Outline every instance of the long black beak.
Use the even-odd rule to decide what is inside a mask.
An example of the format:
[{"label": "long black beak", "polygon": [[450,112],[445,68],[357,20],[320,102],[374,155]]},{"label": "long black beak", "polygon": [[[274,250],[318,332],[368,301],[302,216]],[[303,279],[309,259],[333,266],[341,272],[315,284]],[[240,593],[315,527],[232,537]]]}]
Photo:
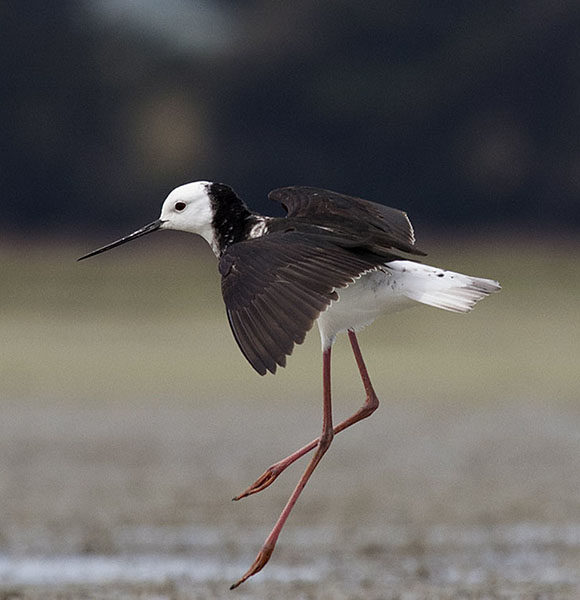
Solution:
[{"label": "long black beak", "polygon": [[144,235],[148,234],[157,230],[160,228],[164,221],[159,219],[126,236],[114,242],[97,249],[77,259],[77,262],[104,252],[108,250],[126,243]]}]

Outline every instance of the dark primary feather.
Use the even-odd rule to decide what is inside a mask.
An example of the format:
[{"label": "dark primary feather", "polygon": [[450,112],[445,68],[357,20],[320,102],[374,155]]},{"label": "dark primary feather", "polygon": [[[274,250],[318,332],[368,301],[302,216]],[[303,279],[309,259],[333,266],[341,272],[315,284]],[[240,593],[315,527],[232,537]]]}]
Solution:
[{"label": "dark primary feather", "polygon": [[296,343],[301,343],[317,318],[337,296],[335,289],[345,287],[364,272],[377,268],[385,262],[385,257],[361,248],[353,248],[352,240],[306,233],[280,231],[229,246],[220,258],[219,269],[222,276],[222,291],[231,328],[241,351],[256,371],[263,375],[268,371],[275,373],[277,365],[284,366]]},{"label": "dark primary feather", "polygon": [[287,228],[293,223],[305,225],[309,227],[316,225],[330,229],[339,236],[356,241],[360,245],[374,252],[388,252],[394,249],[417,255],[426,255],[416,248],[413,228],[405,212],[362,199],[327,190],[311,187],[295,186],[272,190],[269,195],[270,199],[281,204],[289,215],[285,219]]}]

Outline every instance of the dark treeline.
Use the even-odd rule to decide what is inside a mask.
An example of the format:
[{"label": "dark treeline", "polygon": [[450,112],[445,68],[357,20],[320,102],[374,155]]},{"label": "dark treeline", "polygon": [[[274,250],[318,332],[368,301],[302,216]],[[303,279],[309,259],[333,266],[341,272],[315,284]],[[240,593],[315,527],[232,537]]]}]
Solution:
[{"label": "dark treeline", "polygon": [[0,227],[22,232],[99,230],[111,219],[126,227],[153,219],[164,196],[175,185],[198,178],[228,182],[255,208],[268,212],[267,190],[284,185],[305,184],[331,188],[406,209],[425,222],[440,223],[451,218],[459,224],[571,226],[580,224],[580,5],[576,0],[522,0],[518,2],[460,2],[443,4],[415,2],[298,1],[289,3],[174,0],[166,2],[52,1],[0,3],[1,150],[0,179],[4,209],[0,213]]}]

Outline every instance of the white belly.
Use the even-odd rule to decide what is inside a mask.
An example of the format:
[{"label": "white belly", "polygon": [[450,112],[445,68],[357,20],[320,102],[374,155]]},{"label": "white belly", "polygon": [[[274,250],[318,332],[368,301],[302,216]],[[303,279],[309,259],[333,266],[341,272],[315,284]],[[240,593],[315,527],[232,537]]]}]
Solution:
[{"label": "white belly", "polygon": [[320,332],[323,348],[328,348],[333,342],[337,334],[348,329],[359,329],[369,324],[382,313],[395,312],[412,306],[417,302],[454,312],[467,312],[472,309],[475,303],[491,293],[499,290],[500,286],[496,281],[469,276],[406,260],[397,260],[385,264],[381,269],[362,276],[346,288],[337,290],[340,299],[331,303],[327,310],[320,315],[317,321]]},{"label": "white belly", "polygon": [[381,313],[398,311],[413,306],[413,301],[406,296],[402,286],[396,274],[386,269],[365,274],[348,287],[338,290],[339,300],[331,303],[328,309],[320,315],[317,321],[323,345],[326,347],[333,342],[336,335],[348,329],[358,330],[373,322]]}]

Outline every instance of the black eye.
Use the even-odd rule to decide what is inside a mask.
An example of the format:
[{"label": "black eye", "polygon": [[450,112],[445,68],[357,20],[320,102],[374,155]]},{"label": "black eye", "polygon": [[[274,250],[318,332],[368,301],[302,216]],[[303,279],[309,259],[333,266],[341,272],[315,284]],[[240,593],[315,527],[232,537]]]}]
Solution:
[{"label": "black eye", "polygon": [[176,202],[174,206],[175,210],[179,212],[184,210],[186,208],[186,204],[183,202]]}]

